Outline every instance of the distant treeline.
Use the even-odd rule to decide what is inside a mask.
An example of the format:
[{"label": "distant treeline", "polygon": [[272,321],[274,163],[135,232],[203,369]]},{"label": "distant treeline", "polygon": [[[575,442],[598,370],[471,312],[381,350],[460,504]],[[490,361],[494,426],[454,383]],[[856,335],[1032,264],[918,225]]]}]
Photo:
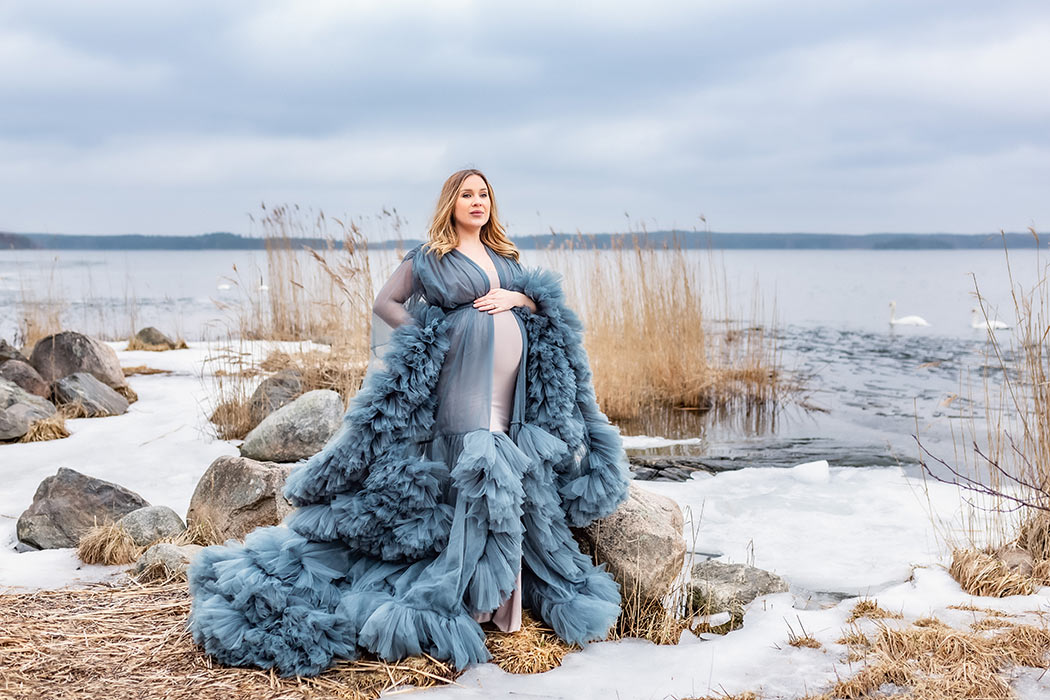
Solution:
[{"label": "distant treeline", "polygon": [[[995,249],[1003,247],[1004,237],[1000,234],[900,234],[878,233],[861,235],[790,233],[737,233],[656,231],[643,234],[558,234],[515,236],[513,241],[520,249],[535,249],[568,247],[605,249],[622,246],[665,247],[730,249],[934,250]],[[259,250],[266,248],[266,240],[220,232],[193,236],[20,234],[0,233],[0,249],[11,248],[105,250]],[[1009,248],[1036,248],[1039,242],[1031,233],[1007,233],[1004,240]],[[292,247],[324,248],[329,242],[317,238],[296,238],[287,240]],[[419,240],[369,242],[369,248],[384,249],[415,246]]]}]

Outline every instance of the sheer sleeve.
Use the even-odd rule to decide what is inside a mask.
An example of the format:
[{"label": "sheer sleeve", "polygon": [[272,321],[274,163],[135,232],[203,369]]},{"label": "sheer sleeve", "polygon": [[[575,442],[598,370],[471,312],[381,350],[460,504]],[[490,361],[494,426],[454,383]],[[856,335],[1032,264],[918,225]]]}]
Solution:
[{"label": "sheer sleeve", "polygon": [[412,322],[413,318],[404,305],[413,292],[412,259],[408,258],[401,263],[378,293],[373,306],[373,312],[391,328],[396,328],[406,323]]}]

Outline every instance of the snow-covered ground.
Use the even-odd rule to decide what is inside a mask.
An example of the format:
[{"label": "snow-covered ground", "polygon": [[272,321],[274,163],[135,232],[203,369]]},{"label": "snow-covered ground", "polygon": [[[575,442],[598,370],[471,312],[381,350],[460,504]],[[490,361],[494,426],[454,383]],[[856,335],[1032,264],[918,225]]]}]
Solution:
[{"label": "snow-covered ground", "polygon": [[[749,607],[743,628],[728,635],[686,636],[677,646],[659,646],[636,640],[594,644],[566,658],[561,668],[530,676],[510,676],[491,664],[468,669],[455,686],[425,691],[423,698],[673,698],[754,691],[764,698],[795,697],[821,690],[855,671],[845,662],[846,648],[837,644],[858,596],[876,598],[881,607],[904,615],[903,624],[929,614],[962,626],[974,615],[947,606],[966,603],[1034,617],[1050,611],[1050,587],[1036,594],[996,600],[965,595],[944,569],[951,541],[965,541],[970,521],[955,488],[914,478],[897,468],[838,468],[821,461],[784,469],[748,469],[716,475],[698,474],[686,483],[642,482],[640,486],[676,500],[687,514],[686,543],[699,556],[718,554],[724,562],[748,562],[781,575],[793,586],[791,592],[764,597]],[[214,438],[208,426],[210,373],[220,344],[193,343],[189,349],[162,353],[124,352],[114,343],[123,366],[146,365],[174,373],[130,376],[129,382],[140,398],[124,416],[66,421],[72,435],[65,440],[0,446],[0,589],[62,586],[123,576],[122,567],[85,566],[68,550],[15,553],[15,524],[41,480],[65,466],[125,486],[152,502],[185,513],[198,478],[217,456],[238,454],[232,443]],[[1050,698],[1050,679],[1025,671],[1013,683],[1022,698]],[[824,645],[818,649],[788,647],[789,635],[804,630]],[[240,348],[262,359],[275,344],[255,343]],[[660,445],[661,438],[624,438],[631,447]]]}]

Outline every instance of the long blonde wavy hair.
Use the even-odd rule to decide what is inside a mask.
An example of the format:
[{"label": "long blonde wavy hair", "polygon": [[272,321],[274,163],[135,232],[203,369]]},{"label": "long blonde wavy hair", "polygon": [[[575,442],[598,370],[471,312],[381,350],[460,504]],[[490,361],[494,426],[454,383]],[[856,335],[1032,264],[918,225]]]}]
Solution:
[{"label": "long blonde wavy hair", "polygon": [[454,226],[454,209],[463,181],[471,175],[477,175],[482,178],[488,191],[489,203],[489,218],[480,231],[480,241],[501,256],[511,258],[517,262],[520,253],[507,236],[504,227],[498,219],[496,202],[491,186],[483,173],[476,169],[464,169],[454,173],[444,182],[428,232],[428,241],[424,248],[436,252],[439,259],[457,247],[458,239]]}]

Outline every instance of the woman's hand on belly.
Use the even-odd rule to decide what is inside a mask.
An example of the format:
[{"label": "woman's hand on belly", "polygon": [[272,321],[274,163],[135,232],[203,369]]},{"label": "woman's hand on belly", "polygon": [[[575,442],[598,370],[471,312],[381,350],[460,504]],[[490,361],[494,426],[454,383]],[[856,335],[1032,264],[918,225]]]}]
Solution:
[{"label": "woman's hand on belly", "polygon": [[521,292],[511,291],[498,287],[492,289],[487,293],[474,301],[473,306],[480,311],[485,311],[490,314],[494,314],[509,310],[517,306],[525,306],[533,312],[537,310],[535,303],[527,296]]}]

